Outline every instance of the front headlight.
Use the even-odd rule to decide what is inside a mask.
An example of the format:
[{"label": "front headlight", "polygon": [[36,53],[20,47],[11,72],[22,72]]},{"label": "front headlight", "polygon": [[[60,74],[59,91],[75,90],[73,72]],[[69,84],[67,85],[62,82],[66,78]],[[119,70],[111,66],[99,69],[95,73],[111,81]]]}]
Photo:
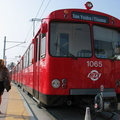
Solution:
[{"label": "front headlight", "polygon": [[54,79],[52,82],[52,87],[55,88],[59,88],[60,86],[60,81],[58,79]]}]

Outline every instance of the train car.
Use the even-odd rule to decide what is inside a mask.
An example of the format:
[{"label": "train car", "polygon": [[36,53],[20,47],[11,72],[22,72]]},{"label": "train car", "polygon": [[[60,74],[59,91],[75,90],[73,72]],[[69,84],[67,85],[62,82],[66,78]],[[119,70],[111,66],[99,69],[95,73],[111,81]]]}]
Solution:
[{"label": "train car", "polygon": [[21,63],[22,67],[19,73],[23,73],[20,81],[21,86],[31,94],[35,98],[43,104],[50,106],[57,105],[61,105],[65,103],[65,102],[69,104],[74,103],[80,105],[86,104],[90,107],[92,102],[96,111],[100,111],[104,110],[113,109],[113,110],[117,109],[117,104],[119,99],[120,89],[120,26],[120,20],[110,15],[96,11],[90,9],[94,6],[89,2],[85,3],[86,9],[65,9],[57,10],[52,12],[45,18],[41,20],[41,24],[40,28],[22,58]]}]

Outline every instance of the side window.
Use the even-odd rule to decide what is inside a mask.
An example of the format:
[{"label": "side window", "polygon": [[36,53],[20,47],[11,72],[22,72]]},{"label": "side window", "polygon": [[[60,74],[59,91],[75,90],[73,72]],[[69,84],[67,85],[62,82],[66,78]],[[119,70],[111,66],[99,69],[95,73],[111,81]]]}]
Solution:
[{"label": "side window", "polygon": [[31,44],[29,50],[29,65],[33,64],[32,63],[33,51],[33,44]]},{"label": "side window", "polygon": [[41,35],[39,35],[39,37],[38,35],[36,39],[35,50],[35,62],[39,61],[40,59],[40,53],[41,49],[40,51],[41,45]]},{"label": "side window", "polygon": [[22,60],[20,60],[20,70],[22,70]]},{"label": "side window", "polygon": [[28,67],[29,63],[29,49],[28,49],[25,54],[24,57],[24,68]]},{"label": "side window", "polygon": [[24,55],[24,68],[26,68],[26,52]]},{"label": "side window", "polygon": [[35,62],[37,62],[37,58],[38,52],[37,54],[38,46],[38,38],[36,38],[35,51]]},{"label": "side window", "polygon": [[41,43],[41,50],[40,57],[43,58],[45,57],[46,49],[46,38],[45,34],[42,34]]},{"label": "side window", "polygon": [[20,62],[19,62],[18,67],[18,71],[19,73],[21,69],[20,65]]},{"label": "side window", "polygon": [[26,67],[30,66],[29,65],[29,48],[27,51],[27,62],[26,65],[27,63]]},{"label": "side window", "polygon": [[39,50],[38,54],[39,52],[38,56],[38,60],[40,60],[40,56],[41,50],[40,51],[41,41],[41,33],[39,36],[39,45],[38,52]]},{"label": "side window", "polygon": [[37,61],[41,60],[40,59],[40,41],[41,39],[40,34],[37,38]]}]

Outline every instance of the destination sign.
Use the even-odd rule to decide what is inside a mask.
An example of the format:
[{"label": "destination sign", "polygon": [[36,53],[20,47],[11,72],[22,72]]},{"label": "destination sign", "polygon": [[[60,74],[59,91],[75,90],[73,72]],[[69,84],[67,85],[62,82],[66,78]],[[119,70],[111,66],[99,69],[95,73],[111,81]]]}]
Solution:
[{"label": "destination sign", "polygon": [[72,12],[72,18],[75,19],[85,20],[97,22],[105,23],[109,23],[109,18],[105,16],[98,15],[86,13],[78,12]]}]

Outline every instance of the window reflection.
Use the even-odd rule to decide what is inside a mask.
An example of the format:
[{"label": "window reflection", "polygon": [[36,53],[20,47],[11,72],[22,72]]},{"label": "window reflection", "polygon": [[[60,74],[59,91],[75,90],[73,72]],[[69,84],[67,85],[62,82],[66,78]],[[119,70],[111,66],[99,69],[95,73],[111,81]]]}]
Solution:
[{"label": "window reflection", "polygon": [[50,53],[52,56],[67,57],[90,57],[92,56],[91,47],[90,30],[90,28],[88,24],[84,24],[70,23],[65,23],[53,22],[52,24],[51,22],[50,37]]},{"label": "window reflection", "polygon": [[[119,51],[118,48],[119,45],[120,47],[120,35],[119,31],[112,29],[98,26],[94,25],[93,28],[94,40],[94,44],[95,56],[98,58],[104,58],[108,59],[108,58],[110,59],[116,55],[116,51]],[[116,49],[117,47],[117,50]]]}]

